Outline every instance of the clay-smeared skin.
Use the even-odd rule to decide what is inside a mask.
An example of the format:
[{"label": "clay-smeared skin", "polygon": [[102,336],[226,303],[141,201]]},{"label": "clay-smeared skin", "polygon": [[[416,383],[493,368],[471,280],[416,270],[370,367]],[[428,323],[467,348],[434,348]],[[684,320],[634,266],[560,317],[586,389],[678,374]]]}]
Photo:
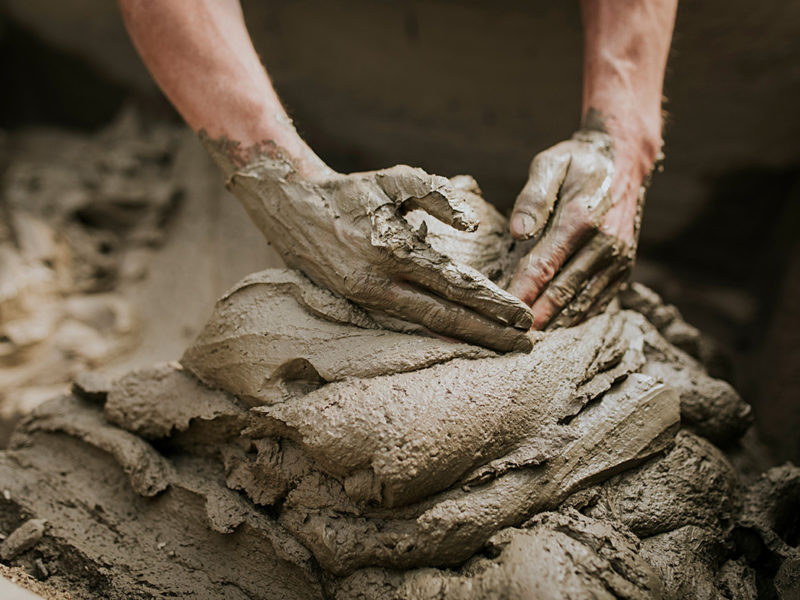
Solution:
[{"label": "clay-smeared skin", "polygon": [[456,263],[430,246],[421,233],[412,229],[401,213],[418,207],[445,223],[462,230],[474,230],[478,225],[468,204],[446,178],[430,175],[419,169],[401,165],[380,171],[350,174],[326,174],[313,180],[302,177],[280,151],[264,152],[256,150],[245,166],[236,165],[231,143],[224,140],[213,141],[200,136],[226,176],[229,189],[239,197],[253,221],[277,249],[288,266],[298,269],[319,285],[337,293],[363,307],[419,324],[436,333],[503,351],[529,351],[532,343],[524,333],[533,323],[526,305],[473,269]]},{"label": "clay-smeared skin", "polygon": [[[569,326],[606,307],[629,272],[635,255],[635,246],[603,231],[601,227],[604,217],[612,205],[612,183],[614,176],[614,151],[611,137],[602,130],[584,129],[576,133],[570,140],[562,142],[539,154],[532,161],[528,180],[517,200],[511,222],[512,235],[523,240],[540,236],[530,252],[519,262],[508,289],[531,306],[537,328],[548,326]],[[638,214],[634,231],[638,237],[639,221]],[[643,189],[639,197],[640,209],[644,196]]]},{"label": "clay-smeared skin", "polygon": [[[543,236],[515,277],[510,290],[531,305],[536,327],[568,325],[605,306],[618,289],[635,254],[643,199],[643,187],[661,151],[661,109],[663,80],[677,7],[677,0],[585,0],[581,3],[584,39],[582,129],[572,140],[546,150],[534,159],[528,183],[518,197],[511,222],[511,234],[520,239],[531,237],[549,223]],[[593,209],[599,189],[608,194],[608,201],[599,220]],[[605,135],[605,148],[580,142],[586,134]],[[601,180],[581,189],[582,178]],[[608,148],[613,149],[613,161],[608,162]]]}]

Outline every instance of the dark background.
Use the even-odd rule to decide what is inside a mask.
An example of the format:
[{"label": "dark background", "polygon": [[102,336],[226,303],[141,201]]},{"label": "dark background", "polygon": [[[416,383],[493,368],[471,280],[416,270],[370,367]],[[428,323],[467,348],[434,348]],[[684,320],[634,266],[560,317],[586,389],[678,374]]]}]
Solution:
[{"label": "dark background", "polygon": [[[679,306],[688,320],[716,338],[731,359],[727,375],[754,406],[762,436],[778,460],[800,459],[800,218],[800,2],[765,0],[758,2],[712,0],[681,3],[665,86],[667,118],[664,172],[655,177],[646,206],[637,277]],[[476,177],[489,200],[508,212],[534,154],[569,136],[578,124],[580,104],[580,18],[577,2],[396,1],[248,0],[243,3],[253,39],[301,133],[330,165],[342,171],[378,168],[398,163],[414,164],[441,175],[469,173]],[[125,35],[115,3],[108,0],[6,0],[0,4],[0,127],[9,131],[42,124],[92,131],[106,125],[125,103],[134,102],[152,119],[177,119],[148,76]]]}]

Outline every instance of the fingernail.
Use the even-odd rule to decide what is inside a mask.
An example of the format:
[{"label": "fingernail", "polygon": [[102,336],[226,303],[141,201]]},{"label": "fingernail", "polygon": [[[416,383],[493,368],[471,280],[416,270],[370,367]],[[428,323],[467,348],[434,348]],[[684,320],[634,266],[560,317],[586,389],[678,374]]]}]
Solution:
[{"label": "fingernail", "polygon": [[513,237],[522,238],[531,235],[535,226],[535,220],[529,214],[520,212],[515,214],[512,218],[510,225],[510,231]]},{"label": "fingernail", "polygon": [[529,337],[525,336],[520,336],[515,342],[513,346],[513,351],[517,352],[528,353],[532,350],[533,346],[533,342]]},{"label": "fingernail", "polygon": [[531,328],[534,322],[533,315],[529,311],[525,310],[519,312],[514,321],[513,326],[522,329],[527,330]]}]

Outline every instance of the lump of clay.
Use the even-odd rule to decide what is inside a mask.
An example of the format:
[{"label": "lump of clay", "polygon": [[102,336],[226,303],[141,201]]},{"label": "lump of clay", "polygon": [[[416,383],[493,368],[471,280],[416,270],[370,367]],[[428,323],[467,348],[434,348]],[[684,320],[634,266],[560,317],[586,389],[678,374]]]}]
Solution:
[{"label": "lump of clay", "polygon": [[[428,367],[335,382],[285,402],[253,409],[253,434],[291,439],[328,473],[345,478],[345,489],[353,501],[392,506],[405,504],[444,489],[475,468],[483,466],[483,474],[472,474],[470,480],[502,474],[505,470],[535,465],[559,453],[575,437],[564,423],[612,385],[642,365],[641,332],[624,317],[607,314],[572,329],[561,330],[540,340],[530,354],[515,354],[481,359],[453,357]],[[356,339],[339,338],[342,347],[356,347],[365,336],[358,330]],[[359,483],[346,479],[358,476]]]},{"label": "lump of clay", "polygon": [[[20,424],[8,451],[0,454],[0,480],[7,486],[0,502],[0,529],[7,534],[28,519],[47,519],[48,526],[35,546],[21,548],[12,561],[63,588],[122,598],[159,594],[203,598],[505,598],[673,597],[674,589],[688,591],[692,578],[703,578],[703,589],[750,598],[748,585],[760,571],[734,541],[736,534],[766,539],[782,519],[756,525],[740,515],[741,493],[732,467],[702,433],[721,439],[735,438],[749,421],[740,399],[665,340],[645,314],[615,307],[575,327],[532,334],[532,353],[503,355],[409,330],[405,333],[384,329],[380,320],[289,270],[269,270],[249,276],[220,299],[208,324],[179,362],[134,371],[111,383],[82,377],[71,394],[44,404]],[[467,240],[431,224],[426,235],[492,276],[503,277],[505,256],[513,255],[502,217],[486,208],[489,226]],[[702,541],[702,553],[681,553],[679,545]],[[773,538],[769,551],[794,560]],[[75,556],[81,557],[81,570],[68,566]]]},{"label": "lump of clay", "polygon": [[673,438],[678,419],[677,396],[647,377],[631,377],[628,381],[579,413],[570,423],[573,440],[558,455],[538,466],[508,464],[510,468],[473,485],[457,485],[437,495],[396,510],[361,510],[346,501],[341,484],[328,484],[339,495],[311,494],[300,485],[288,495],[280,521],[310,548],[319,562],[333,573],[345,574],[367,566],[406,568],[427,565],[453,565],[462,562],[478,550],[490,535],[501,528],[520,524],[529,514],[555,507],[572,492],[594,480],[601,479],[628,465],[637,463],[667,447]]},{"label": "lump of clay", "polygon": [[638,469],[626,472],[610,479],[602,487],[602,499],[593,499],[604,508],[594,508],[623,523],[639,536],[644,538],[690,525],[700,526],[716,531],[731,527],[736,507],[732,502],[739,484],[733,468],[720,450],[704,439],[684,430],[676,436],[675,445],[662,457],[652,459]]},{"label": "lump of clay", "polygon": [[780,600],[800,597],[800,578],[798,574],[800,567],[800,474],[800,469],[791,463],[770,469],[749,487],[744,496],[742,509],[738,517],[734,538],[749,560],[760,567],[767,576],[759,581],[761,588],[776,595]]},{"label": "lump of clay", "polygon": [[294,393],[302,393],[328,382],[351,378],[366,378],[381,374],[414,370],[455,357],[476,358],[493,355],[491,351],[465,344],[456,344],[428,337],[414,336],[379,329],[370,316],[348,301],[316,286],[297,271],[273,269],[248,276],[220,299],[210,320],[196,341],[184,353],[181,363],[207,385],[224,389],[254,405],[280,402]]}]

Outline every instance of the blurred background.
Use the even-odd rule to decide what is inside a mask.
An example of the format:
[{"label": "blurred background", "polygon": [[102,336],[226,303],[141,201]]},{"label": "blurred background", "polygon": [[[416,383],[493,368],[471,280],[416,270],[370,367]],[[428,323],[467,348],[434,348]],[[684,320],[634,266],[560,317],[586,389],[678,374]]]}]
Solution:
[{"label": "blurred background", "polygon": [[[111,374],[159,360],[176,359],[206,318],[216,297],[243,274],[279,263],[234,198],[226,193],[214,166],[154,85],[126,37],[115,3],[107,0],[3,0],[0,11],[0,357],[0,446],[17,416],[65,387],[76,373],[97,368]],[[800,123],[800,3],[772,0],[757,2],[681,2],[666,81],[665,161],[648,194],[636,278],[654,289],[715,341],[714,374],[729,379],[755,408],[758,431],[774,460],[800,459]],[[578,125],[580,106],[581,34],[578,2],[512,1],[490,3],[478,1],[246,0],[243,4],[251,36],[299,130],[328,164],[341,171],[373,169],[405,162],[445,176],[468,173],[476,177],[489,201],[508,213],[534,154],[571,135]]]}]

